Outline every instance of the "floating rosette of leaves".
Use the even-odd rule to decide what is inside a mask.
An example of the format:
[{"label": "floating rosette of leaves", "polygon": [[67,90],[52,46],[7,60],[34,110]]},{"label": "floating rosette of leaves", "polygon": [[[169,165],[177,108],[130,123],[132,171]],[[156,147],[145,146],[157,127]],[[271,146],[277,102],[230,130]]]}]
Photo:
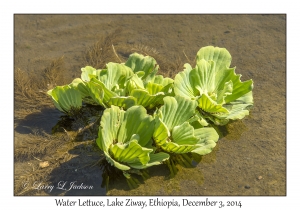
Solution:
[{"label": "floating rosette of leaves", "polygon": [[76,89],[69,85],[65,85],[63,86],[57,86],[54,88],[48,91],[47,94],[50,95],[54,104],[57,109],[69,115],[73,115],[75,114],[81,109],[82,105],[82,98],[80,92]]},{"label": "floating rosette of leaves", "polygon": [[243,82],[240,79],[241,75],[235,73],[235,68],[230,68],[231,60],[231,55],[225,48],[221,48],[209,46],[200,49],[197,54],[196,65],[193,69],[190,64],[184,64],[185,70],[179,73],[175,76],[174,85],[174,89],[175,95],[178,95],[197,101],[200,109],[199,114],[215,123],[217,125],[225,125],[231,120],[241,119],[249,114],[249,108],[251,108],[253,104],[252,90],[254,81],[250,80]]},{"label": "floating rosette of leaves", "polygon": [[129,171],[133,169],[143,169],[154,165],[158,165],[169,158],[169,154],[161,152],[156,153],[156,148],[152,146],[153,141],[152,136],[154,130],[155,122],[152,116],[148,115],[145,108],[141,106],[133,106],[125,111],[116,106],[112,105],[111,107],[105,110],[101,119],[98,136],[96,141],[101,150],[103,151],[108,162],[115,167],[123,171]]},{"label": "floating rosette of leaves", "polygon": [[208,46],[200,49],[197,54],[196,63],[194,68],[189,64],[184,64],[184,70],[176,75],[174,80],[157,74],[159,67],[153,57],[132,53],[125,63],[107,63],[105,69],[98,69],[88,66],[81,69],[81,78],[74,79],[70,85],[58,86],[46,92],[51,96],[55,106],[61,111],[71,116],[79,110],[85,104],[99,105],[106,108],[102,115],[96,141],[98,147],[102,150],[107,161],[116,168],[122,170],[125,177],[130,178],[130,172],[143,169],[166,162],[173,172],[172,158],[181,157],[189,159],[188,155],[205,155],[211,152],[219,139],[219,135],[213,127],[209,127],[211,122],[216,125],[224,125],[231,120],[241,119],[249,114],[249,110],[253,105],[252,87],[254,81],[250,80],[244,82],[240,80],[241,75],[235,73],[235,68],[230,68],[231,56],[225,48]]},{"label": "floating rosette of leaves", "polygon": [[198,103],[194,100],[190,100],[180,96],[170,97],[168,96],[164,98],[164,105],[159,108],[154,115],[155,115],[155,127],[153,135],[153,138],[157,146],[163,150],[169,153],[183,154],[191,152],[196,153],[200,155],[204,155],[210,153],[215,146],[217,141],[219,137],[217,133],[214,128],[210,127],[204,127],[199,123],[199,119],[195,113],[195,111]]},{"label": "floating rosette of leaves", "polygon": [[132,106],[137,105],[141,105],[148,109],[151,109],[163,103],[163,98],[167,95],[174,95],[173,90],[173,79],[164,77],[156,74],[158,70],[158,66],[155,60],[149,56],[145,56],[135,53],[128,58],[125,64],[113,63],[111,62],[106,65],[107,69],[97,70],[92,67],[88,66],[82,69],[81,79],[77,79],[73,81],[73,86],[81,92],[83,99],[86,103],[98,104],[106,108],[112,105],[118,106],[127,109]]}]

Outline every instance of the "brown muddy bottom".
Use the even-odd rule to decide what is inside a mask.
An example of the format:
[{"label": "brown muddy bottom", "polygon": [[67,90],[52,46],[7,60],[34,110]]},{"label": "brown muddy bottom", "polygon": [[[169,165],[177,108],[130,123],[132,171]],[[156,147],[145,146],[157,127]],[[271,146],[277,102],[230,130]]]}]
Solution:
[{"label": "brown muddy bottom", "polygon": [[[286,25],[285,15],[15,15],[15,38],[14,42],[15,52],[14,87],[14,195],[171,195],[286,195],[286,67],[285,63]],[[212,153],[201,157],[191,156],[174,156],[168,163],[150,168],[133,175],[131,179],[126,179],[120,171],[108,165],[102,153],[95,143],[100,119],[103,109],[87,107],[83,118],[68,118],[55,109],[50,98],[46,92],[56,86],[70,83],[73,79],[80,76],[80,68],[89,65],[98,68],[103,68],[107,62],[125,62],[131,53],[136,52],[154,57],[160,67],[159,73],[172,78],[183,69],[183,63],[189,63],[193,66],[196,53],[202,47],[210,45],[227,48],[233,57],[232,66],[236,66],[236,73],[242,74],[241,80],[254,79],[254,107],[246,118],[218,128],[220,138]]]}]

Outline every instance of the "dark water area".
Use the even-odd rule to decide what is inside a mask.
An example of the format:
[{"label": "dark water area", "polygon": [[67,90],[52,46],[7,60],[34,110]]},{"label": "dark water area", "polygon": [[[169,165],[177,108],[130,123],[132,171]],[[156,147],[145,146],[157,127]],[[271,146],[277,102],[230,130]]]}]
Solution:
[{"label": "dark water area", "polygon": [[[203,195],[207,196],[222,195],[243,195],[286,196],[286,15],[272,15],[107,15],[14,15],[14,75],[16,79],[18,69],[41,78],[35,81],[38,89],[43,90],[59,84],[67,84],[80,75],[80,69],[87,64],[86,50],[98,42],[111,41],[117,53],[123,61],[132,52],[148,53],[155,58],[161,67],[160,71],[171,78],[183,69],[183,63],[192,63],[198,50],[202,47],[210,45],[226,48],[232,56],[232,67],[236,67],[235,73],[242,75],[242,82],[253,78],[254,84],[253,94],[254,104],[249,116],[220,128],[221,137],[212,153],[202,157],[189,168],[177,163],[178,173],[172,177],[167,165],[151,167],[142,174],[135,176],[135,182],[139,184],[133,189],[124,177],[109,180],[109,187],[105,186],[105,169],[102,161],[103,155],[88,136],[88,129],[96,129],[96,124],[77,134],[67,127],[58,131],[65,139],[47,136],[53,134],[53,129],[62,118],[62,114],[56,110],[49,98],[42,96],[36,101],[32,93],[24,94],[27,103],[22,103],[24,89],[17,94],[15,88],[14,123],[14,151],[17,156],[14,163],[15,195],[78,195]],[[46,189],[26,191],[18,184],[24,175],[33,174],[36,180],[29,179],[31,187],[35,180],[45,186],[56,185],[63,182],[69,187],[71,182],[93,187],[93,189],[54,190],[50,191]],[[100,66],[110,61],[119,62],[115,54],[96,64]],[[44,76],[48,66],[55,66],[56,72],[50,77]],[[35,87],[30,77],[23,87]],[[41,163],[46,163],[51,166],[41,168]],[[41,137],[35,137],[35,133],[44,133]],[[63,57],[63,62],[52,62]],[[112,39],[102,39],[111,34]],[[31,151],[33,141],[33,148],[41,153]]]},{"label": "dark water area", "polygon": [[60,111],[52,108],[45,108],[38,112],[34,112],[26,116],[26,117],[22,119],[14,120],[17,125],[15,128],[15,132],[17,132],[21,134],[27,134],[42,130],[49,134],[51,134],[53,129],[62,115],[63,115]]}]

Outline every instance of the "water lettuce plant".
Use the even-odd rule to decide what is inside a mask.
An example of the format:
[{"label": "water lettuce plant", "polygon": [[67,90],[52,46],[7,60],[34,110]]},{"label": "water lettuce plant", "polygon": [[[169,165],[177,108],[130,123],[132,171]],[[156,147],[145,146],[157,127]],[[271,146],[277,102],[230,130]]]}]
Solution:
[{"label": "water lettuce plant", "polygon": [[170,155],[189,154],[205,155],[211,152],[220,138],[213,126],[226,124],[231,120],[241,119],[249,114],[249,110],[253,105],[253,98],[252,94],[253,84],[252,80],[242,82],[240,79],[241,75],[235,73],[235,68],[231,68],[231,54],[224,48],[209,46],[200,49],[197,54],[195,68],[188,63],[184,65],[184,70],[176,75],[174,80],[170,78],[157,75],[159,67],[154,58],[136,53],[131,54],[125,63],[118,63],[108,62],[105,69],[98,69],[88,66],[81,69],[81,77],[73,80],[70,84],[63,86],[58,86],[47,92],[51,97],[56,108],[71,116],[87,104],[97,105],[106,108],[101,117],[96,144],[102,150],[107,161],[116,168],[121,169],[126,177],[130,171],[142,169],[168,162]]},{"label": "water lettuce plant", "polygon": [[167,153],[160,152],[156,153],[156,148],[151,145],[153,144],[152,137],[154,126],[154,121],[152,116],[148,115],[146,109],[141,106],[133,106],[125,111],[116,106],[111,106],[111,108],[106,109],[103,114],[101,121],[97,141],[96,139],[97,144],[104,153],[108,162],[117,168],[126,171],[132,169],[143,169],[155,165],[159,165],[170,157]]},{"label": "water lettuce plant", "polygon": [[193,123],[198,121],[198,118],[196,117],[195,110],[197,106],[197,102],[194,100],[189,100],[185,98],[180,96],[170,97],[169,96],[164,98],[164,105],[158,109],[154,115],[156,120],[155,129],[153,135],[154,140],[157,146],[163,150],[169,153],[175,153],[179,154],[191,152],[196,153],[200,155],[204,155],[210,153],[215,146],[219,138],[217,133],[214,128],[210,127],[204,127],[197,123]]},{"label": "water lettuce plant", "polygon": [[111,62],[106,65],[107,69],[97,70],[90,66],[80,69],[82,70],[81,79],[74,80],[75,86],[80,90],[84,101],[87,103],[97,104],[107,108],[113,105],[127,109],[135,105],[141,105],[148,109],[151,109],[163,103],[163,98],[167,95],[174,95],[173,90],[173,80],[170,78],[165,78],[160,75],[156,75],[158,68],[156,61],[151,56],[145,56],[135,53],[133,53],[125,63],[113,63]]},{"label": "water lettuce plant", "polygon": [[227,123],[231,120],[241,119],[249,114],[249,109],[253,104],[252,90],[254,81],[250,80],[243,82],[240,79],[241,75],[235,73],[235,68],[230,68],[231,60],[231,54],[224,48],[208,46],[200,49],[197,54],[196,65],[193,69],[190,64],[184,64],[185,70],[175,75],[174,86],[175,95],[178,95],[197,101],[200,113],[203,117],[208,119],[218,125],[223,125]]}]

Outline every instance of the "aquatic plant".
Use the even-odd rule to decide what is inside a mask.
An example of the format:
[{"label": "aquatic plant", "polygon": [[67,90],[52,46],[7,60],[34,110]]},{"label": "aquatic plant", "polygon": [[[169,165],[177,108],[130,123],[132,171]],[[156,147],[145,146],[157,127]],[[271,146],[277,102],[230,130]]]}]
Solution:
[{"label": "aquatic plant", "polygon": [[139,169],[143,169],[154,165],[158,165],[169,158],[168,154],[161,152],[156,153],[156,148],[151,145],[153,144],[152,137],[154,126],[154,121],[152,116],[148,115],[146,109],[141,106],[133,106],[125,111],[115,106],[111,106],[111,108],[106,109],[103,114],[101,121],[97,140],[96,141],[100,149],[104,151],[107,161],[121,170]]},{"label": "aquatic plant", "polygon": [[156,120],[155,129],[153,135],[154,140],[157,146],[161,148],[165,151],[171,153],[175,153],[179,154],[191,152],[203,155],[210,153],[215,146],[217,141],[219,137],[216,131],[211,127],[203,127],[200,123],[196,123],[199,119],[195,114],[195,110],[197,106],[197,102],[194,100],[189,100],[179,96],[173,97],[164,97],[164,104],[154,115]]},{"label": "aquatic plant", "polygon": [[241,119],[249,114],[249,108],[251,108],[253,104],[252,90],[254,81],[250,80],[243,82],[240,79],[241,75],[235,73],[235,68],[230,68],[231,60],[231,55],[225,48],[221,48],[209,46],[200,49],[197,54],[196,63],[195,68],[192,68],[190,64],[184,64],[185,70],[175,75],[174,86],[175,95],[179,95],[198,102],[199,112],[204,118],[208,119],[218,125],[225,125],[231,120]]},{"label": "aquatic plant", "polygon": [[151,109],[163,103],[163,97],[167,95],[173,95],[173,80],[170,78],[165,78],[160,75],[156,75],[158,68],[156,61],[151,56],[145,56],[135,53],[130,55],[129,59],[125,63],[113,63],[111,62],[106,65],[106,69],[96,69],[90,66],[80,69],[82,70],[81,79],[78,78],[73,81],[73,87],[78,89],[81,92],[83,99],[86,103],[97,104],[107,108],[113,105],[127,109],[135,105],[141,105],[148,109]]},{"label": "aquatic plant", "polygon": [[176,75],[174,80],[157,74],[159,67],[154,58],[136,53],[131,54],[125,63],[108,62],[105,69],[96,69],[91,66],[87,66],[81,69],[81,78],[76,78],[68,85],[56,87],[48,92],[57,108],[69,115],[86,104],[90,104],[106,108],[101,118],[96,144],[103,151],[107,161],[113,166],[123,171],[126,178],[131,171],[147,168],[168,161],[170,155],[191,153],[199,155],[205,155],[211,152],[216,145],[219,136],[213,126],[226,124],[231,120],[241,119],[248,115],[253,103],[252,91],[254,82],[250,80],[244,82],[240,80],[241,75],[235,73],[235,68],[230,68],[231,56],[225,48],[208,46],[200,49],[197,54],[196,65],[193,69],[190,64],[184,64],[184,70]]},{"label": "aquatic plant", "polygon": [[54,104],[56,108],[65,113],[69,115],[73,115],[74,114],[80,110],[82,105],[82,100],[80,92],[76,89],[72,88],[72,86],[70,85],[66,85],[62,86],[57,86],[54,88],[48,91],[47,94],[51,96]]}]

